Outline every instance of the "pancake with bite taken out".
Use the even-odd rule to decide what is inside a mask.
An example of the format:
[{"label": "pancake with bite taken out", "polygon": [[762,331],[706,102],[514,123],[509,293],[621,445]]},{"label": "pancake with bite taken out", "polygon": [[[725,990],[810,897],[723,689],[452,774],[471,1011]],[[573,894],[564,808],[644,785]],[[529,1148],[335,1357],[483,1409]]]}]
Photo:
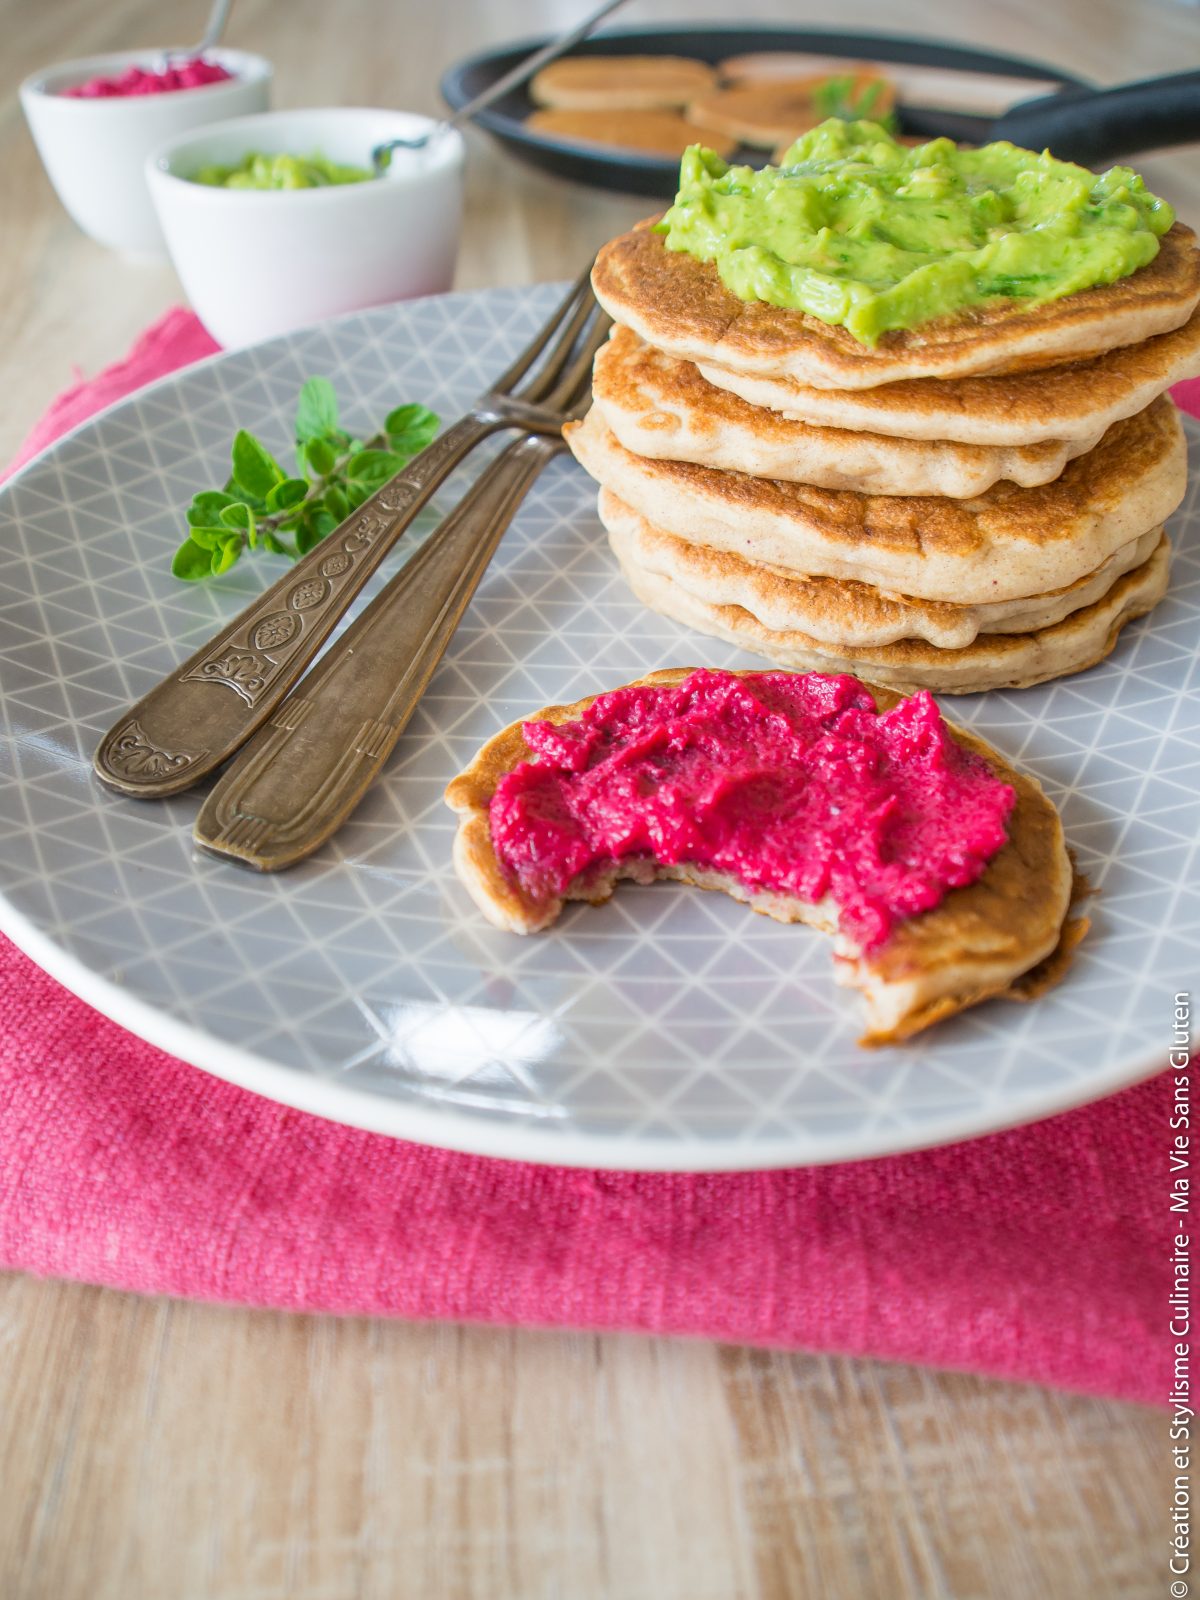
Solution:
[{"label": "pancake with bite taken out", "polygon": [[[882,943],[868,948],[840,928],[837,908],[827,897],[817,902],[753,889],[730,873],[688,863],[665,865],[644,855],[612,860],[606,871],[591,871],[558,893],[534,894],[506,869],[493,840],[489,807],[503,778],[534,756],[522,729],[526,720],[560,725],[580,720],[595,696],[567,705],[551,706],[507,727],[485,743],[466,770],[447,786],[446,801],[459,817],[453,852],[456,871],[484,915],[499,928],[526,935],[549,927],[572,898],[599,904],[610,897],[618,881],[668,879],[721,890],[781,922],[804,922],[834,936],[837,980],[859,990],[866,1003],[867,1031],[862,1043],[881,1044],[902,1039],[991,996],[1029,999],[1060,978],[1087,923],[1070,915],[1077,886],[1058,814],[1037,783],[977,737],[951,724],[949,737],[1016,792],[1003,843],[974,882],[950,889],[934,907],[896,922]],[[640,685],[676,685],[694,669],[669,669],[638,680]],[[893,707],[899,698],[884,688],[863,684],[880,712]],[[759,673],[736,674],[752,684]]]}]

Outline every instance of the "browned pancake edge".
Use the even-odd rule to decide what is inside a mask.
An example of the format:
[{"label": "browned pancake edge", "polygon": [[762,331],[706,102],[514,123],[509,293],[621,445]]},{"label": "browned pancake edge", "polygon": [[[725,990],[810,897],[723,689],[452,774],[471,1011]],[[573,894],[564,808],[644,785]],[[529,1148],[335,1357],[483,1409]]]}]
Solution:
[{"label": "browned pancake edge", "polygon": [[1155,259],[1128,277],[1030,309],[1009,301],[972,308],[910,329],[886,332],[873,347],[859,343],[847,330],[798,311],[740,299],[724,286],[714,265],[667,247],[649,221],[602,247],[591,276],[598,300],[613,317],[670,354],[773,375],[819,376],[821,387],[865,387],[906,378],[1008,373],[1041,369],[1067,359],[1078,360],[1179,327],[1200,303],[1200,256],[1193,231],[1177,221],[1162,239]]}]

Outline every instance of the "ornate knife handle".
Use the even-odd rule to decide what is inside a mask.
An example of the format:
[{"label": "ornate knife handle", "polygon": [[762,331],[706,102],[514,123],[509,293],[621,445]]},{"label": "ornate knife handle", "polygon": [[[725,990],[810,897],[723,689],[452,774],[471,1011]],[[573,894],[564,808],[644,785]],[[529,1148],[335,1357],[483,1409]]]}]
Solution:
[{"label": "ornate knife handle", "polygon": [[208,797],[195,824],[195,839],[208,849],[266,871],[281,870],[311,853],[343,824],[386,761],[421,696],[509,522],[532,481],[561,446],[561,439],[527,437],[513,444],[479,479],[469,494],[351,626],[227,772]]},{"label": "ornate knife handle", "polygon": [[345,610],[438,486],[482,438],[508,424],[496,414],[475,411],[451,427],[245,609],[230,624],[126,712],[101,741],[94,757],[94,770],[104,783],[132,797],[158,799],[180,792],[211,774],[263,723],[311,661]]}]

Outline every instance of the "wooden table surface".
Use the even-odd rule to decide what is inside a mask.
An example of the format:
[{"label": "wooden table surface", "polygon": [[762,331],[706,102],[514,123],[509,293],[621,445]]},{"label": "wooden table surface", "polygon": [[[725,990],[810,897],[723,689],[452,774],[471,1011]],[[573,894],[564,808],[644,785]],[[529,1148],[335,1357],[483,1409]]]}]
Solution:
[{"label": "wooden table surface", "polygon": [[[1154,1412],[1060,1393],[871,1362],[628,1337],[407,1325],[205,1307],[13,1276],[0,1279],[0,1598],[11,1600],[599,1600],[957,1600],[1159,1596],[1166,1593],[1166,1423]],[[7,352],[0,394],[0,461],[77,367],[91,372],[122,354],[137,331],[182,294],[170,268],[131,267],[79,235],[55,202],[24,127],[13,91],[24,74],[60,58],[199,36],[205,0],[0,0],[0,346]],[[584,0],[239,0],[229,40],[277,62],[277,105],[364,103],[434,109],[439,69],[484,44],[566,25],[584,12]],[[748,9],[758,19],[927,33],[1056,61],[1104,82],[1195,65],[1200,47],[1200,12],[1168,0],[992,0],[954,7],[912,0],[903,8],[844,0],[834,14],[780,0]],[[588,192],[524,171],[472,135],[461,287],[568,276],[595,246],[644,212],[646,202]],[[1191,150],[1141,163],[1148,179],[1193,217],[1200,215],[1200,166]],[[747,7],[642,2],[628,20],[745,19]]]}]

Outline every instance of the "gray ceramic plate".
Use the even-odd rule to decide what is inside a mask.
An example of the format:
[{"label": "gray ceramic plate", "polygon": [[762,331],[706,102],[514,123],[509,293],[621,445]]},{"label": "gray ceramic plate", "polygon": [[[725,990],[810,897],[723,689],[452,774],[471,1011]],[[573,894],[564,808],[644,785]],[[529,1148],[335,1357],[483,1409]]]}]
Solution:
[{"label": "gray ceramic plate", "polygon": [[1066,983],[1032,1007],[992,1002],[898,1050],[860,1051],[854,998],[834,988],[826,940],[755,917],[726,899],[672,886],[624,887],[606,908],[573,908],[550,933],[524,940],[486,927],[450,871],[451,820],[440,791],[485,737],[522,713],[672,664],[755,665],[756,661],[649,614],[624,589],[595,518],[591,483],[569,462],[552,465],[517,518],[383,780],[331,848],[289,874],[262,878],[196,854],[189,839],[195,796],[153,806],[112,797],[90,777],[90,751],[115,716],[237,609],[266,575],[266,562],[197,588],[175,582],[168,565],[189,494],[220,480],[233,429],[248,425],[286,453],[296,392],[307,374],[328,373],[360,429],[409,398],[454,416],[527,339],[554,300],[551,289],[453,296],[362,314],[197,366],[124,402],[60,442],[0,492],[0,926],[63,982],[124,1025],[200,1067],[282,1101],[382,1132],[499,1155],[623,1168],[712,1169],[837,1161],[963,1138],[1099,1096],[1166,1065],[1173,994],[1200,976],[1200,534],[1193,504],[1172,523],[1177,549],[1173,594],[1150,619],[1127,630],[1107,664],[1046,688],[952,701],[952,712],[1037,776],[1060,807],[1080,865],[1099,889],[1093,928]]}]

